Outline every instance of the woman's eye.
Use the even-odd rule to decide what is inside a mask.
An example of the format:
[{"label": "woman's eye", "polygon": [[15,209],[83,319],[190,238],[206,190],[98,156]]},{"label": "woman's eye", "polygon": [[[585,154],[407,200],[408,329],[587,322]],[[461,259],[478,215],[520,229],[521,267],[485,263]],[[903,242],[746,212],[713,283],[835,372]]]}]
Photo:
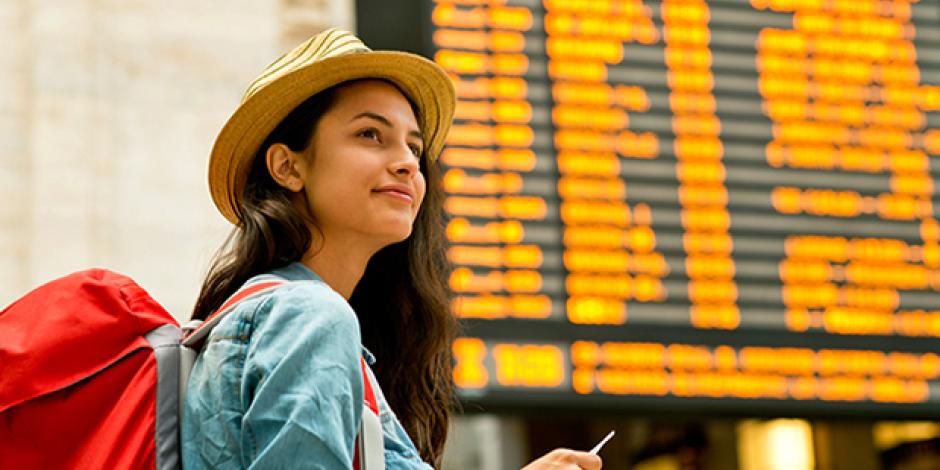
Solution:
[{"label": "woman's eye", "polygon": [[358,134],[358,136],[363,137],[368,139],[377,140],[379,136],[377,130],[370,128],[371,129],[367,129],[361,130]]},{"label": "woman's eye", "polygon": [[422,152],[422,150],[420,146],[416,145],[409,145],[409,147],[414,155],[418,157],[420,157]]}]

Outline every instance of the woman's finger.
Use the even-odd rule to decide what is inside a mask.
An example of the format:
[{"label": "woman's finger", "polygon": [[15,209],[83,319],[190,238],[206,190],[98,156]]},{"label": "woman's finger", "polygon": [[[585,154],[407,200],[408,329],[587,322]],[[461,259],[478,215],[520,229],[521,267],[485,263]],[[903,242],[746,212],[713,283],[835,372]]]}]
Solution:
[{"label": "woman's finger", "polygon": [[569,468],[583,470],[600,470],[602,466],[602,461],[599,456],[591,454],[587,452],[578,451],[562,448],[558,448],[541,457],[524,468],[523,470],[533,470],[548,469],[557,470]]},{"label": "woman's finger", "polygon": [[571,451],[574,459],[579,468],[586,470],[600,470],[602,467],[602,461],[600,457],[594,454],[591,454],[587,452]]}]

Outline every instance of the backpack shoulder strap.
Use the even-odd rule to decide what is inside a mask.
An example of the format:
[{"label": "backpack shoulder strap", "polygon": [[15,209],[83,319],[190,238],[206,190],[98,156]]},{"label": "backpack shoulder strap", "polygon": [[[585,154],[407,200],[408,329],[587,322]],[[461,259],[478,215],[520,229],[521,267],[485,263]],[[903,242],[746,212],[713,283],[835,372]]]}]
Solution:
[{"label": "backpack shoulder strap", "polygon": [[242,288],[226,301],[222,306],[203,321],[197,323],[191,322],[186,325],[187,335],[182,339],[182,344],[187,347],[198,351],[212,330],[226,315],[232,311],[234,306],[240,302],[247,299],[275,289],[287,283],[289,281],[281,280],[259,282]]},{"label": "backpack shoulder strap", "polygon": [[381,425],[378,406],[373,384],[364,358],[360,357],[360,365],[364,386],[364,400],[362,418],[355,444],[355,450],[353,466],[354,470],[385,470],[384,453],[384,435]]}]

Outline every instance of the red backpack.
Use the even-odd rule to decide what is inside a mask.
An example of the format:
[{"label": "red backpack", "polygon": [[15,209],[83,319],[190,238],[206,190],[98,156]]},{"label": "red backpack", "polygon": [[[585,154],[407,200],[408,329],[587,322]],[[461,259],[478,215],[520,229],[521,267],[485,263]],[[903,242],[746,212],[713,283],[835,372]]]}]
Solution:
[{"label": "red backpack", "polygon": [[[181,342],[182,332],[175,319],[130,278],[104,269],[91,269],[60,278],[31,291],[0,312],[0,469],[108,468],[113,469],[179,469],[179,416],[187,378],[200,343],[236,302],[280,286],[284,281],[257,283],[238,291],[228,302]],[[363,420],[357,439],[355,468],[384,468],[382,437],[372,385],[363,363],[366,398]]]}]

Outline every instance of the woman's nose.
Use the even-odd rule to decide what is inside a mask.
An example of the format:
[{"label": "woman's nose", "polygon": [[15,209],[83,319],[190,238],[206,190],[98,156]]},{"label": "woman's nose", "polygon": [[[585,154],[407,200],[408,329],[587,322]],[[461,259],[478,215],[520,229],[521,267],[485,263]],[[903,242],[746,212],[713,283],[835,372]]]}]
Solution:
[{"label": "woman's nose", "polygon": [[403,150],[396,151],[396,156],[390,166],[393,173],[400,175],[408,176],[413,175],[419,171],[419,157],[415,156],[411,149],[408,145],[403,145]]}]

